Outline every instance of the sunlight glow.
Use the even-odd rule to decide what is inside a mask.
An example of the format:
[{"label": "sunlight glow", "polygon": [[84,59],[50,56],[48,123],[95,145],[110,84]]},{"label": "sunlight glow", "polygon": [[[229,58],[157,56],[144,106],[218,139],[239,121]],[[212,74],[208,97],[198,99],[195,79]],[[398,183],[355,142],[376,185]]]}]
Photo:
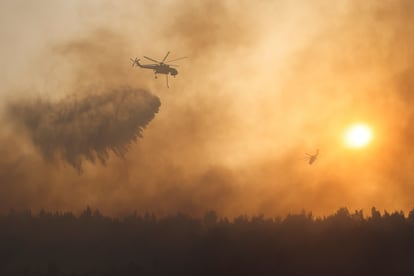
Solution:
[{"label": "sunlight glow", "polygon": [[346,145],[347,146],[351,148],[362,148],[368,145],[372,139],[372,131],[370,127],[364,124],[358,123],[359,124],[354,124],[349,127],[345,132],[344,141]]}]

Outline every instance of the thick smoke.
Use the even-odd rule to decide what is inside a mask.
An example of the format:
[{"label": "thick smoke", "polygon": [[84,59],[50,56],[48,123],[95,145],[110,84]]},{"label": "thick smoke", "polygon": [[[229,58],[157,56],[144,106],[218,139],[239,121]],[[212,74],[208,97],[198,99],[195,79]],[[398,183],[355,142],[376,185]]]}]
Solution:
[{"label": "thick smoke", "polygon": [[[14,104],[7,118],[1,116],[0,149],[0,212],[13,208],[82,210],[87,203],[110,214],[123,214],[134,209],[159,213],[185,212],[200,215],[207,209],[215,209],[224,215],[254,214],[281,215],[306,209],[318,214],[330,213],[342,206],[352,208],[413,209],[413,175],[411,165],[414,161],[413,64],[413,2],[408,0],[386,1],[306,1],[202,1],[131,1],[119,5],[106,0],[88,2],[77,0],[66,4],[73,9],[73,15],[60,5],[34,6],[28,14],[17,4],[14,8],[14,18],[9,7],[3,8],[6,25],[0,24],[11,39],[4,38],[0,55],[7,66],[2,66],[0,89],[9,95],[1,97],[0,105],[7,105],[11,98],[32,99],[32,94],[41,90],[40,101]],[[163,109],[145,131],[145,138],[130,148],[125,158],[106,158],[128,148],[133,139],[129,128],[114,134],[113,125],[98,130],[97,123],[84,119],[88,112],[77,118],[83,130],[65,123],[63,130],[47,116],[54,114],[63,122],[63,111],[85,108],[86,102],[98,99],[125,85],[155,91],[163,103]],[[130,67],[129,58],[147,56],[160,59],[169,50],[172,57],[190,56],[180,64],[179,73],[168,90],[163,79],[154,80],[152,71]],[[373,143],[363,151],[353,151],[343,147],[342,130],[355,121],[363,121],[372,125],[375,133]],[[51,162],[42,162],[42,155],[48,160],[66,159],[85,171],[80,176],[71,167],[56,169]],[[321,155],[314,167],[301,160],[303,153],[321,148]],[[110,113],[102,106],[90,108],[91,112],[101,111],[102,122],[109,125]],[[103,94],[83,96],[86,87],[95,87]],[[107,167],[90,166],[86,160],[99,161],[101,156]],[[103,131],[105,135],[94,141],[93,131]],[[45,122],[34,129],[33,120]],[[77,99],[67,94],[76,90]],[[113,145],[125,145],[114,149]]]},{"label": "thick smoke", "polygon": [[85,96],[80,99],[76,97],[67,98],[55,103],[41,99],[35,101],[14,103],[9,106],[8,113],[17,123],[25,128],[33,143],[48,161],[54,161],[58,156],[81,172],[83,159],[93,162],[98,160],[105,165],[111,151],[119,157],[123,157],[131,144],[141,137],[143,130],[154,117],[158,111],[160,104],[159,98],[144,90],[129,88],[107,91],[103,93]]}]

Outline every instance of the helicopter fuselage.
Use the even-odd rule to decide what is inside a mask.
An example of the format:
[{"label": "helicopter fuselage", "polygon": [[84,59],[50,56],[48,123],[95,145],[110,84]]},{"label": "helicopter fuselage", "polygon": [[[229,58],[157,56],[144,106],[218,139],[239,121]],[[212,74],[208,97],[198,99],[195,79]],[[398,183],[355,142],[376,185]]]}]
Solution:
[{"label": "helicopter fuselage", "polygon": [[170,67],[170,66],[165,64],[155,65],[146,65],[138,64],[138,66],[145,69],[149,69],[154,70],[154,73],[157,74],[164,74],[168,75],[169,74],[173,76],[175,76],[179,73],[178,72],[175,68]]}]

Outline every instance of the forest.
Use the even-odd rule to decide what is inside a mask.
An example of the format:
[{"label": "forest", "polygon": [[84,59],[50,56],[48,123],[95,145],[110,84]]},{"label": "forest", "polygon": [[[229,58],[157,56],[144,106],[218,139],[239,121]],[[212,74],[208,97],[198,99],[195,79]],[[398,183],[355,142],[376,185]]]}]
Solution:
[{"label": "forest", "polygon": [[88,207],[78,215],[71,213],[53,213],[42,210],[38,213],[11,211],[0,216],[0,275],[109,275],[381,275],[414,275],[414,209],[406,215],[403,211],[381,212],[373,207],[367,216],[362,210],[350,211],[346,208],[341,208],[331,215],[323,217],[316,217],[307,212],[279,217],[249,216],[243,215],[230,219],[220,216],[214,211],[209,211],[200,219],[181,214],[159,217],[149,213],[140,214],[136,212],[122,218],[112,218]]}]

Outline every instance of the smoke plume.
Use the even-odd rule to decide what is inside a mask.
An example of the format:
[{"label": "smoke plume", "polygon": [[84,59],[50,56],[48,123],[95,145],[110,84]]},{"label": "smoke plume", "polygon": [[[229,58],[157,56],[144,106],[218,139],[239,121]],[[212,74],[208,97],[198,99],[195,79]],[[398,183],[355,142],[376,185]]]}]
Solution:
[{"label": "smoke plume", "polygon": [[143,130],[154,117],[158,111],[160,104],[159,98],[144,90],[129,88],[107,91],[103,93],[94,95],[87,95],[80,99],[76,97],[68,98],[55,103],[42,99],[36,101],[18,102],[10,105],[8,111],[10,118],[14,118],[17,124],[25,128],[33,143],[47,161],[54,161],[58,156],[81,172],[83,160],[94,162],[98,159],[103,165],[108,160],[110,150],[119,157],[123,157],[131,144],[141,137]]},{"label": "smoke plume", "polygon": [[[412,49],[414,45],[413,1],[328,1],[324,0],[222,1],[126,1],[116,5],[113,1],[67,1],[65,5],[48,0],[22,10],[19,1],[0,1],[2,45],[0,58],[6,66],[0,67],[0,213],[14,209],[82,210],[86,204],[112,215],[121,215],[135,209],[163,214],[183,212],[199,215],[212,208],[224,215],[254,214],[281,215],[305,209],[319,215],[330,213],[343,206],[367,210],[371,208],[412,210],[414,202],[413,144],[414,134],[414,57]],[[167,90],[164,78],[155,80],[152,71],[131,67],[130,58],[146,56],[161,60],[168,50],[172,57],[189,56],[187,60],[179,63],[177,78],[171,78],[171,87]],[[347,149],[343,143],[343,132],[351,123],[364,122],[372,127],[375,137],[370,145],[360,150]],[[318,147],[322,152],[316,163],[310,167],[302,158],[305,152],[313,152]],[[158,109],[160,100],[143,90],[155,93],[163,103],[162,112],[148,125]],[[72,166],[55,168],[54,163],[59,160]],[[91,164],[108,162],[105,168]],[[131,146],[144,132],[145,138]],[[143,89],[122,89],[126,86]]]}]

